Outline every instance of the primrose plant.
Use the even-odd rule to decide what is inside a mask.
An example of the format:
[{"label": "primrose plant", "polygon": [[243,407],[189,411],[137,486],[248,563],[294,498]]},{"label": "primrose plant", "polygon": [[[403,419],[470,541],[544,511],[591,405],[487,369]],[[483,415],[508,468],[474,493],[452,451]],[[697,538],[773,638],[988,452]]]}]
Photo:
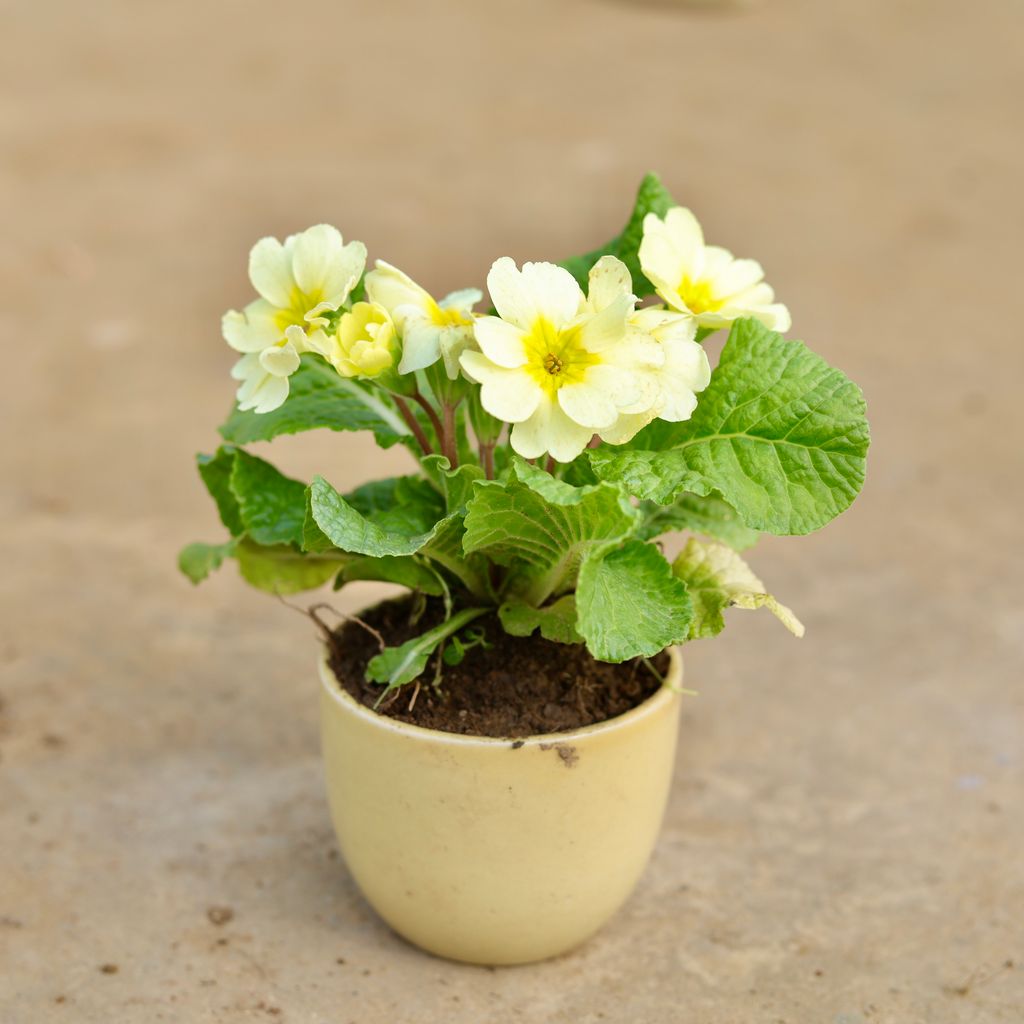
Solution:
[{"label": "primrose plant", "polygon": [[[473,620],[493,613],[511,635],[585,644],[594,658],[615,663],[720,632],[725,607],[768,608],[798,637],[804,627],[771,595],[740,555],[763,533],[795,536],[817,530],[847,508],[862,487],[869,436],[861,390],[802,343],[782,337],[791,323],[756,262],[707,244],[694,214],[676,205],[655,175],[646,176],[625,229],[605,247],[557,264],[496,259],[487,276],[490,311],[480,290],[464,289],[437,300],[399,269],[380,260],[366,272],[366,248],[322,224],[283,241],[265,237],[252,248],[248,272],[259,298],[223,317],[224,339],[241,355],[231,373],[239,382],[236,407],[219,431],[226,442],[213,456],[199,456],[198,469],[231,536],[224,544],[192,544],[181,553],[181,569],[197,583],[230,556],[251,585],[281,595],[360,580],[388,581],[443,602],[444,622],[371,660],[366,676],[390,688],[412,681],[449,639],[461,653],[479,637]],[[320,475],[307,484],[284,475],[245,446],[314,428],[372,432],[379,446],[404,445],[415,459],[415,471],[343,491]],[[689,533],[679,556],[669,562],[657,539],[672,530]],[[703,341],[720,328],[730,332],[712,370]]]}]

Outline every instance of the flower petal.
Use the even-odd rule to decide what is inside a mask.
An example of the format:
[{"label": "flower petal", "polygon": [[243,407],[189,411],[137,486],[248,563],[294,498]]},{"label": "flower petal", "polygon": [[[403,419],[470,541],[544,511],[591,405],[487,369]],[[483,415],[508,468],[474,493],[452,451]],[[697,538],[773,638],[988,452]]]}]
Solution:
[{"label": "flower petal", "polygon": [[259,353],[248,353],[234,363],[231,369],[230,374],[233,379],[241,381],[246,381],[254,376],[261,376],[263,372],[259,364]]},{"label": "flower petal", "polygon": [[524,330],[529,330],[542,315],[559,328],[576,316],[584,299],[578,284],[569,272],[550,263],[525,263],[521,271],[517,269],[514,261],[508,257],[502,257],[493,264],[487,278],[488,290],[495,308],[502,319]]},{"label": "flower petal", "polygon": [[529,418],[514,425],[510,435],[510,443],[514,451],[526,458],[537,458],[547,453],[560,462],[570,462],[582,452],[593,435],[593,431],[576,423],[563,412],[557,401],[545,393]]},{"label": "flower petal", "polygon": [[296,282],[301,290],[308,295],[315,292],[322,293],[324,283],[330,272],[333,263],[343,246],[342,236],[335,227],[325,224],[320,224],[309,228],[294,237],[291,253],[293,274]]},{"label": "flower petal", "polygon": [[270,347],[261,352],[259,358],[260,364],[265,371],[273,376],[283,378],[288,376],[298,368],[300,360],[299,354],[294,345],[289,341],[282,345]]},{"label": "flower petal", "polygon": [[780,304],[769,304],[753,314],[770,329],[782,333],[788,331],[792,325],[791,315],[787,306]]},{"label": "flower petal", "polygon": [[645,216],[643,223],[643,234],[638,253],[639,262],[646,277],[660,289],[664,287],[671,292],[676,288],[688,269],[683,256],[665,222],[651,212]]},{"label": "flower petal", "polygon": [[276,308],[287,308],[290,303],[291,292],[295,284],[292,274],[290,254],[276,238],[266,237],[257,242],[251,250],[249,260],[249,275],[251,282],[258,293]]},{"label": "flower petal", "polygon": [[430,294],[402,271],[382,260],[377,260],[373,271],[368,272],[365,277],[365,291],[368,299],[385,307],[392,316],[399,330],[403,330],[407,311],[398,312],[399,308],[405,306],[412,306],[428,314],[432,312],[434,302]]},{"label": "flower petal", "polygon": [[240,409],[250,408],[257,414],[267,413],[281,406],[288,397],[289,389],[289,383],[287,377],[277,377],[268,375],[260,383],[245,406],[239,405]]},{"label": "flower petal", "polygon": [[563,326],[577,316],[585,300],[579,285],[571,274],[566,269],[547,262],[528,262],[523,264],[521,273],[524,286],[533,297],[538,313],[546,317],[558,328]]},{"label": "flower petal", "polygon": [[660,393],[657,371],[643,370],[639,371],[622,366],[607,363],[590,367],[586,371],[585,380],[587,384],[601,391],[613,403],[616,414],[623,412],[646,412],[657,400]]},{"label": "flower petal", "polygon": [[675,383],[675,386],[697,392],[704,390],[710,382],[711,370],[707,354],[703,346],[695,342],[679,339],[662,342],[662,346],[665,353],[664,375]]},{"label": "flower petal", "polygon": [[517,423],[530,417],[544,397],[543,390],[527,371],[501,367],[494,364],[482,352],[468,351],[462,354],[460,362],[463,369],[469,377],[481,384],[480,402],[488,413],[506,422]]},{"label": "flower petal", "polygon": [[367,250],[365,244],[360,241],[352,241],[341,248],[330,267],[323,283],[324,302],[332,309],[336,309],[346,301],[364,271],[367,258]]},{"label": "flower petal", "polygon": [[590,352],[601,352],[619,345],[625,337],[627,328],[627,318],[633,310],[635,303],[635,297],[630,293],[620,294],[597,313],[589,317],[579,325],[579,339],[584,348]]},{"label": "flower petal", "polygon": [[448,293],[438,304],[443,309],[455,309],[468,314],[474,305],[482,300],[484,294],[477,288],[467,288]]},{"label": "flower petal", "polygon": [[442,329],[424,319],[415,321],[408,318],[403,339],[403,349],[398,371],[402,375],[426,368],[434,363],[441,356],[440,341]]},{"label": "flower petal", "polygon": [[712,287],[715,294],[723,297],[735,295],[761,282],[764,277],[764,270],[757,261],[749,259],[734,259],[717,273],[708,272],[709,277],[713,278]]},{"label": "flower petal", "polygon": [[560,407],[575,423],[588,428],[593,432],[613,424],[618,415],[618,409],[608,394],[597,385],[601,378],[589,373],[584,381],[566,384],[557,389],[557,397]]},{"label": "flower petal", "polygon": [[587,300],[592,310],[599,312],[624,295],[631,296],[633,292],[632,281],[628,268],[622,261],[610,254],[600,258],[591,269],[589,275]]},{"label": "flower petal", "polygon": [[701,226],[695,215],[686,207],[673,207],[666,214],[664,222],[674,246],[683,259],[685,267],[699,272],[704,256],[705,242]]},{"label": "flower petal", "polygon": [[493,304],[502,320],[528,331],[538,316],[536,304],[532,295],[527,291],[520,272],[511,257],[501,257],[493,263],[487,277],[487,288]]},{"label": "flower petal", "polygon": [[600,435],[602,441],[615,445],[623,444],[630,440],[645,426],[656,417],[653,410],[646,413],[636,414],[621,414],[612,427],[601,430]]},{"label": "flower petal", "polygon": [[273,319],[274,307],[264,299],[258,299],[245,307],[243,312],[232,310],[225,313],[222,319],[222,333],[229,346],[240,352],[257,352],[281,339],[281,330]]},{"label": "flower petal", "polygon": [[523,331],[517,326],[496,317],[483,317],[476,320],[475,329],[477,341],[481,349],[492,362],[507,368],[521,367],[528,359]]}]

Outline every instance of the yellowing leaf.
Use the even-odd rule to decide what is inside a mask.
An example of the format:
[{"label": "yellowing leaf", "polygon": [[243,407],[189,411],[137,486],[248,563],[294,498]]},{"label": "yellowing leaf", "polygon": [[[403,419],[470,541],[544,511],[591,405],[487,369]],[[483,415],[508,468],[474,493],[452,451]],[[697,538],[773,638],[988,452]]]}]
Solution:
[{"label": "yellowing leaf", "polygon": [[765,586],[748,565],[734,550],[722,544],[701,542],[693,537],[673,563],[674,576],[686,583],[693,605],[694,614],[690,630],[690,640],[716,635],[724,626],[723,609],[732,606],[748,609],[767,608],[797,637],[803,637],[804,627],[791,610],[766,591]]}]

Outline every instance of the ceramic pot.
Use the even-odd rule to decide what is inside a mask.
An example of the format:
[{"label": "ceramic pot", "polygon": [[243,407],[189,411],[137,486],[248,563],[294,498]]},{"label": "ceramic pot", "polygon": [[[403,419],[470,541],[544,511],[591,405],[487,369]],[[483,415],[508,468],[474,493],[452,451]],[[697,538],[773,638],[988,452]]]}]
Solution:
[{"label": "ceramic pot", "polygon": [[666,686],[625,715],[574,731],[516,740],[458,735],[409,725],[378,714],[356,701],[339,685],[325,657],[321,660],[323,752],[331,813],[345,862],[366,899],[394,930],[424,950],[450,959],[489,965],[525,963],[550,958],[573,948],[595,933],[628,898],[644,869],[660,829],[673,770],[682,679],[682,658],[674,648]]}]

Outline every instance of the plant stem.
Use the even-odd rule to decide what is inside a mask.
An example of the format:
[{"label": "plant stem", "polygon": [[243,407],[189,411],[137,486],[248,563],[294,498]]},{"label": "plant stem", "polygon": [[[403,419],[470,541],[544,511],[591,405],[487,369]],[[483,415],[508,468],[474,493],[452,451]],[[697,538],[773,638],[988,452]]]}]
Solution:
[{"label": "plant stem", "polygon": [[593,449],[599,447],[601,443],[601,438],[595,433],[588,443],[587,447]]},{"label": "plant stem", "polygon": [[479,446],[480,460],[483,467],[486,479],[491,480],[495,479],[494,453],[495,443],[484,444],[482,441]]},{"label": "plant stem", "polygon": [[450,466],[454,471],[458,466],[458,458],[455,413],[457,405],[445,401],[442,406],[443,417],[442,452],[449,460]]},{"label": "plant stem", "polygon": [[545,469],[549,474],[554,475],[555,470],[556,466],[556,461],[553,456],[549,455],[545,465]]},{"label": "plant stem", "polygon": [[423,408],[431,422],[443,452],[444,446],[444,428],[433,405],[429,402],[421,392],[417,390],[411,397],[416,402]]},{"label": "plant stem", "polygon": [[414,435],[424,454],[433,454],[433,449],[420,423],[403,397],[393,394],[393,398],[400,413]]}]

